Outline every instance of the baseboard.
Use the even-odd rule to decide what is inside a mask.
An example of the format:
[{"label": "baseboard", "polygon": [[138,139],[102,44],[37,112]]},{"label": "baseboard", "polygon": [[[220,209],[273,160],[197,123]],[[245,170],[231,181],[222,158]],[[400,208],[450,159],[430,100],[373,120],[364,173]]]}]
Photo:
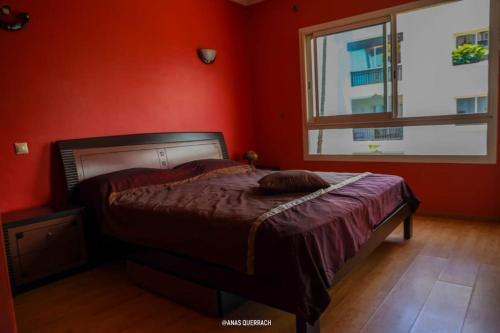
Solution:
[{"label": "baseboard", "polygon": [[443,218],[447,218],[463,220],[473,220],[480,221],[495,222],[499,222],[500,224],[500,216],[479,216],[463,214],[447,213],[430,212],[426,211],[420,211],[420,210],[415,213],[415,216],[428,217]]}]

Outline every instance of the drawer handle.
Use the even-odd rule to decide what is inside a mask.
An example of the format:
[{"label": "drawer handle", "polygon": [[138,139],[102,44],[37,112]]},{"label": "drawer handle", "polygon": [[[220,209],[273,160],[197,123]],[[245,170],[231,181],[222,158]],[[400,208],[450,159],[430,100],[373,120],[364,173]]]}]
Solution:
[{"label": "drawer handle", "polygon": [[48,240],[52,239],[54,235],[53,234],[52,232],[48,232],[46,235],[46,237]]}]

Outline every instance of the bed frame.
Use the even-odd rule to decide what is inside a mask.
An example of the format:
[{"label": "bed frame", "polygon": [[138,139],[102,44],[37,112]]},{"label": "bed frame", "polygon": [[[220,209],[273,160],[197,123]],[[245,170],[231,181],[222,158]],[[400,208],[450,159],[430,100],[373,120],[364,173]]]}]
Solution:
[{"label": "bed frame", "polygon": [[[142,134],[58,141],[58,145],[62,158],[68,191],[72,191],[77,184],[85,179],[110,172],[139,167],[160,168],[167,169],[188,161],[205,158],[228,159],[228,154],[223,134],[218,132],[194,132],[190,133],[164,133]],[[216,265],[158,250],[143,248],[132,256],[131,261],[173,276],[221,291],[230,293],[286,311],[278,305],[279,285],[275,283],[244,274]],[[353,258],[349,259],[337,273],[332,286],[338,282],[356,267],[402,223],[404,223],[404,239],[409,240],[412,236],[412,210],[408,203],[404,203],[389,216],[378,224],[373,234]],[[296,315],[296,333],[320,333],[319,320],[312,325],[302,318]]]}]

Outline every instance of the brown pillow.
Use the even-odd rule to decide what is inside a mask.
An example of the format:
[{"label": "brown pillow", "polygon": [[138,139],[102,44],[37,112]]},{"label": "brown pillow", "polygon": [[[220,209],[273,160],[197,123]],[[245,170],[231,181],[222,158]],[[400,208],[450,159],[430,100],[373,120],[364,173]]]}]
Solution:
[{"label": "brown pillow", "polygon": [[317,190],[329,187],[331,185],[317,174],[307,171],[289,170],[287,171],[281,171],[272,173],[261,178],[258,182],[261,189],[267,193],[271,193],[275,194],[279,193],[302,192],[313,192]]}]

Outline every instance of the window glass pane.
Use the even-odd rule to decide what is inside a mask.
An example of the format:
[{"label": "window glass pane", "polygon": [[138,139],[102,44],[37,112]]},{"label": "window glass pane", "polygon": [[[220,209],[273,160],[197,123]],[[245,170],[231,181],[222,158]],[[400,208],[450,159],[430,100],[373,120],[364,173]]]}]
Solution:
[{"label": "window glass pane", "polygon": [[368,55],[369,53],[369,68],[374,68],[372,69],[378,68],[382,68],[383,66],[383,45],[379,45],[369,49]]},{"label": "window glass pane", "polygon": [[397,127],[393,128],[353,128],[353,141],[384,141],[399,140],[403,140],[403,127]]},{"label": "window glass pane", "polygon": [[465,35],[461,35],[457,37],[456,47],[466,44],[475,44],[476,42],[476,38],[475,34],[467,34]]},{"label": "window glass pane", "polygon": [[485,32],[479,32],[478,35],[478,39],[477,37],[478,42],[477,43],[487,48],[488,48],[489,44],[489,32],[487,31],[483,31]]},{"label": "window glass pane", "polygon": [[468,114],[475,113],[475,98],[459,98],[461,99],[457,99],[457,113],[460,114]]},{"label": "window glass pane", "polygon": [[465,43],[472,43],[481,48],[483,47],[476,44],[476,32],[459,36],[460,32],[482,29],[489,26],[489,0],[463,0],[403,13],[397,16],[397,23],[398,33],[404,33],[404,41],[400,43],[402,70],[404,74],[398,84],[398,93],[404,97],[404,117],[413,117],[447,115],[456,115],[458,105],[456,96],[467,96],[488,95],[488,59],[483,57],[477,49],[458,50],[457,45]]},{"label": "window glass pane", "polygon": [[477,102],[477,112],[480,113],[487,113],[488,111],[488,101],[487,97],[478,97]]},{"label": "window glass pane", "polygon": [[384,101],[383,96],[378,95],[374,95],[374,96],[362,98],[354,99],[351,101],[352,109],[352,114],[358,114],[375,113],[384,111]]},{"label": "window glass pane", "polygon": [[[388,41],[387,37],[390,33],[390,24],[381,24],[337,33],[316,38],[315,53],[315,65],[317,81],[314,87],[316,102],[316,116],[324,116],[347,115],[358,113],[378,113],[387,111],[387,90],[391,90],[386,83],[387,79],[386,70],[388,66],[386,48],[383,43]],[[356,100],[365,100],[364,103],[352,102]]]},{"label": "window glass pane", "polygon": [[[487,124],[469,124],[467,125],[445,125],[411,126],[400,128],[354,129],[343,129],[309,130],[309,153],[313,155],[371,155],[375,154],[386,155],[434,155],[487,156]],[[321,138],[321,149],[318,150],[318,143]]]}]

